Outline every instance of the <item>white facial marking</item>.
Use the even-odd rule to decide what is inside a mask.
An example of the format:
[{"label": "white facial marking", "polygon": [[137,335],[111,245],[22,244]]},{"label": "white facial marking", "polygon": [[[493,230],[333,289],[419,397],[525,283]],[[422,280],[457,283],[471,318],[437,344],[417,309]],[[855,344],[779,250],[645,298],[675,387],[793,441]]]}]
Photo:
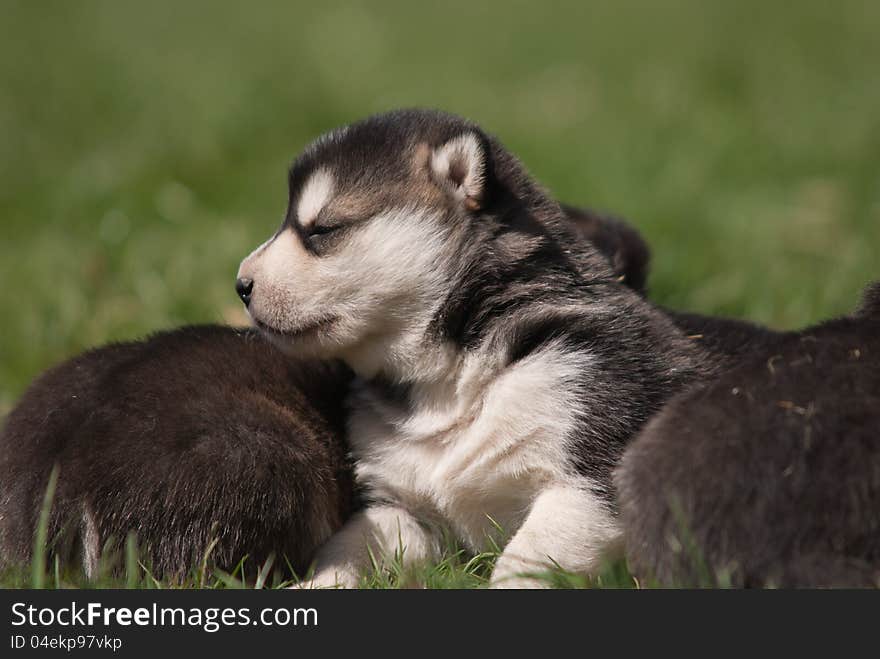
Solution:
[{"label": "white facial marking", "polygon": [[[242,263],[246,262],[255,258],[268,248],[275,240],[276,236],[273,236],[260,245],[255,249],[246,257]],[[241,271],[238,275],[241,276]]]},{"label": "white facial marking", "polygon": [[328,170],[322,168],[314,171],[302,189],[297,207],[297,217],[302,227],[307,227],[314,223],[317,216],[330,200],[334,190],[334,179]]},{"label": "white facial marking", "polygon": [[284,282],[290,281],[296,277],[296,257],[305,252],[299,240],[292,229],[288,228],[281,232],[267,245],[260,251],[260,261],[261,279],[269,277],[272,285],[277,286]]}]

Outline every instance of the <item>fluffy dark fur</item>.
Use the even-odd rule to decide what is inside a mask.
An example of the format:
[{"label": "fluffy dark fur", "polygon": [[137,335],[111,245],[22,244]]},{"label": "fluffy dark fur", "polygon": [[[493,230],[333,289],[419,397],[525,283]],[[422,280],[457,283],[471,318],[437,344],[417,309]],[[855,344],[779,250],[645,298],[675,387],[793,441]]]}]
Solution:
[{"label": "fluffy dark fur", "polygon": [[650,250],[638,231],[623,220],[614,216],[592,210],[563,204],[562,209],[580,236],[593,244],[608,260],[615,274],[622,283],[637,291],[644,293],[650,262]]},{"label": "fluffy dark fur", "polygon": [[698,343],[711,354],[715,370],[732,366],[752,354],[770,349],[783,337],[783,333],[742,320],[717,316],[709,316],[664,308],[665,314],[692,340]]},{"label": "fluffy dark fur", "polygon": [[0,556],[6,563],[23,563],[30,559],[40,505],[54,464],[61,468],[49,528],[54,551],[63,561],[82,560],[88,573],[95,569],[98,551],[117,549],[130,531],[136,533],[142,557],[156,575],[175,579],[200,563],[212,540],[216,540],[209,563],[230,571],[245,555],[250,576],[273,554],[276,567],[305,570],[316,546],[340,526],[352,507],[352,482],[345,454],[342,401],[350,373],[338,364],[294,361],[274,349],[257,332],[217,327],[193,327],[156,335],[148,340],[99,348],[54,368],[35,381],[8,418],[0,436]]},{"label": "fluffy dark fur", "polygon": [[649,424],[627,450],[616,477],[628,555],[632,569],[665,584],[686,585],[727,582],[737,586],[880,586],[880,283],[870,287],[858,314],[797,332],[768,334],[758,331],[753,342],[745,331],[737,364],[714,380],[677,396]]}]

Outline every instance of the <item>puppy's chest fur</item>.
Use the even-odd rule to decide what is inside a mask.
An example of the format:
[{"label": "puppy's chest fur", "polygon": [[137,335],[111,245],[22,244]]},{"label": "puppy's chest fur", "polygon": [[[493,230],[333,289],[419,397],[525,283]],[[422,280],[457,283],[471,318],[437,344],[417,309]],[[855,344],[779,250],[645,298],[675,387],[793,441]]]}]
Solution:
[{"label": "puppy's chest fur", "polygon": [[465,364],[456,383],[396,399],[381,388],[363,383],[351,397],[350,437],[358,478],[370,496],[399,503],[426,523],[448,528],[477,551],[486,547],[488,539],[501,540],[518,529],[536,495],[545,487],[574,479],[567,441],[579,420],[578,383],[583,381],[591,356],[551,346],[489,377],[480,369],[478,363]]}]

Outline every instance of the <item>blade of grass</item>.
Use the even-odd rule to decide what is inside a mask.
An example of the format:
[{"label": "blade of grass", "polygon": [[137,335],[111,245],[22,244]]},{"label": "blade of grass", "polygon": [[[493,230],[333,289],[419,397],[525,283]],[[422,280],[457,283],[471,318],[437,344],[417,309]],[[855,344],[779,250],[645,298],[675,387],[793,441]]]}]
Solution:
[{"label": "blade of grass", "polygon": [[255,583],[255,589],[259,590],[264,588],[268,576],[275,560],[274,554],[270,554],[270,555],[260,569]]},{"label": "blade of grass", "polygon": [[219,537],[215,537],[210,543],[204,554],[202,562],[199,568],[198,577],[198,588],[204,588],[206,575],[208,571],[208,564],[209,558],[215,547],[219,541]]},{"label": "blade of grass", "polygon": [[45,579],[46,559],[49,522],[50,515],[59,476],[59,468],[56,464],[51,471],[42,504],[36,533],[32,564],[31,585],[34,589],[44,589]]},{"label": "blade of grass", "polygon": [[138,564],[138,550],[136,536],[135,532],[129,532],[126,537],[125,552],[125,561],[126,587],[129,589],[137,589],[140,579],[140,572]]}]

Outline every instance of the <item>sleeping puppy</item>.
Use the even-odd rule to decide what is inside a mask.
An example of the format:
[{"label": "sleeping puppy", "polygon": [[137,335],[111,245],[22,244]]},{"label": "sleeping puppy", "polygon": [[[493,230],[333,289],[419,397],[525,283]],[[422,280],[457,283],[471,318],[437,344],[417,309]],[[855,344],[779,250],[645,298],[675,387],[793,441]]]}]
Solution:
[{"label": "sleeping puppy", "polygon": [[869,287],[862,307],[855,315],[760,341],[738,358],[737,364],[718,377],[677,396],[649,423],[627,450],[616,476],[629,561],[635,572],[668,585],[803,586],[880,586],[880,285]]},{"label": "sleeping puppy", "polygon": [[48,371],[31,385],[6,421],[0,436],[0,562],[21,565],[30,561],[40,509],[53,466],[60,468],[49,523],[50,555],[69,565],[81,564],[88,577],[96,575],[109,554],[117,553],[129,533],[135,533],[143,561],[154,576],[176,581],[201,564],[209,551],[208,564],[231,572],[245,557],[244,575],[251,579],[270,558],[282,575],[306,570],[315,548],[339,528],[352,509],[352,480],[344,443],[344,413],[341,405],[351,374],[341,364],[293,360],[276,351],[257,331],[205,326],[159,334],[147,340],[95,349]]},{"label": "sleeping puppy", "polygon": [[705,354],[662,313],[621,282],[603,256],[589,244],[577,244],[560,206],[532,181],[521,164],[494,139],[470,122],[438,112],[411,110],[377,116],[325,135],[305,150],[290,170],[288,211],[280,230],[242,262],[237,289],[253,320],[271,341],[291,355],[343,359],[358,376],[349,403],[349,437],[358,480],[369,502],[319,551],[312,586],[354,586],[373,557],[379,565],[400,552],[405,564],[437,557],[443,532],[449,532],[475,551],[504,545],[491,582],[498,587],[541,584],[527,576],[555,564],[577,573],[591,574],[620,537],[610,476],[627,442],[653,412],[700,373]]}]

